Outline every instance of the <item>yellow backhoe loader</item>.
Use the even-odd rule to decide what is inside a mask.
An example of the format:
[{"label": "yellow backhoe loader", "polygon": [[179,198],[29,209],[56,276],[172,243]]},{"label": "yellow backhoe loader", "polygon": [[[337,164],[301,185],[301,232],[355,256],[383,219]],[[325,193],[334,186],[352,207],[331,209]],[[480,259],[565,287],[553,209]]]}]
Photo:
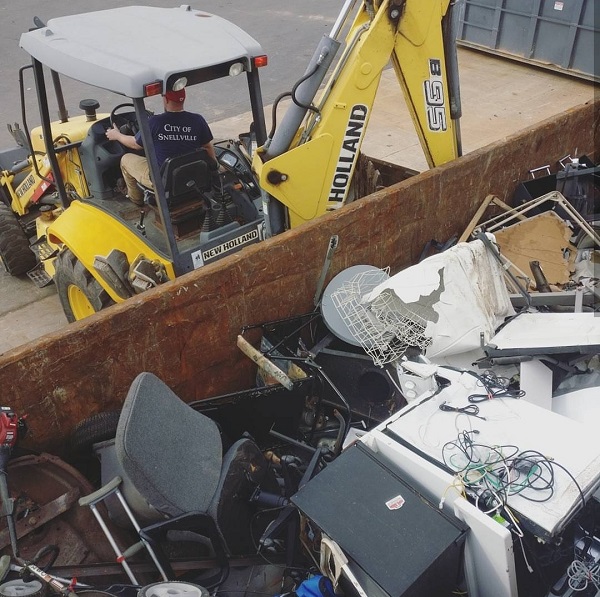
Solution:
[{"label": "yellow backhoe loader", "polygon": [[[330,34],[323,36],[304,74],[289,93],[282,94],[274,104],[274,115],[283,97],[292,99],[280,124],[267,133],[258,72],[268,61],[260,44],[232,22],[186,5],[176,8],[132,6],[55,18],[21,35],[20,46],[32,56],[31,64],[20,70],[21,103],[24,107],[25,78],[33,73],[42,124],[30,131],[23,108],[23,127],[11,128],[18,146],[0,152],[0,256],[9,274],[27,274],[40,286],[54,281],[68,321],[75,321],[271,236],[307,222],[354,199],[351,182],[382,72],[391,62],[405,97],[430,167],[460,156],[458,80],[450,0],[346,0]],[[219,78],[236,76],[245,79],[252,118],[248,134],[214,142],[219,169],[210,170],[204,155],[194,153],[177,160],[176,166],[159,168],[148,124],[147,98],[185,87],[192,94],[196,85]],[[123,131],[140,132],[154,186],[146,191],[146,206],[137,209],[126,197],[120,184],[120,159],[128,149],[106,137],[106,130],[115,124]],[[60,75],[125,96],[126,101],[101,114],[96,99],[80,100],[81,116],[68,117],[60,80]],[[50,73],[60,114],[58,121],[50,121],[46,77]],[[166,31],[178,31],[177,49],[170,42]],[[131,23],[136,23],[136,35],[131,35]]]}]

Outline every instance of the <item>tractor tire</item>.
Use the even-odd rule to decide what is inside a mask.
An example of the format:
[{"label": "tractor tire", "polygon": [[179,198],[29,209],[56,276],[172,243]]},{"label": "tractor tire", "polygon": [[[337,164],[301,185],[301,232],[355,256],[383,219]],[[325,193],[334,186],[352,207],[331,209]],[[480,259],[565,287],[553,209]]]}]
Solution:
[{"label": "tractor tire", "polygon": [[101,465],[99,456],[94,453],[93,445],[98,443],[115,438],[120,411],[106,411],[91,416],[77,423],[67,441],[65,457],[66,461],[77,469],[95,484],[101,485],[102,481]]},{"label": "tractor tire", "polygon": [[70,250],[66,249],[57,256],[55,263],[55,273],[54,280],[63,310],[69,323],[80,320],[114,304],[114,302],[100,284]]},{"label": "tractor tire", "polygon": [[20,225],[17,217],[7,205],[0,203],[0,259],[6,270],[11,276],[18,276],[24,274],[35,267],[37,263],[37,259],[30,247],[29,240]]},{"label": "tractor tire", "polygon": [[120,415],[120,411],[105,411],[91,416],[79,422],[74,428],[69,440],[69,450],[72,455],[83,455],[91,453],[93,444],[112,439],[115,437],[118,423]]}]

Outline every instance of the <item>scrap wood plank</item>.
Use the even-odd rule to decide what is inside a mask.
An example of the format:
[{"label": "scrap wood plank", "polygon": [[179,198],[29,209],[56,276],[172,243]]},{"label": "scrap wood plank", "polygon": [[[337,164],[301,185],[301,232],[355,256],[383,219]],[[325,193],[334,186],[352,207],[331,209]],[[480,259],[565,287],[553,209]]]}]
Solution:
[{"label": "scrap wood plank", "polygon": [[512,214],[519,220],[525,220],[527,218],[493,194],[488,194],[469,223],[465,230],[457,242],[466,242],[491,204],[494,204],[510,214]]},{"label": "scrap wood plank", "polygon": [[[16,529],[17,539],[20,539],[55,518],[66,512],[71,508],[78,498],[80,493],[79,488],[75,487],[51,501],[39,507],[28,516],[16,521]],[[10,545],[10,538],[8,529],[0,531],[0,549]]]}]

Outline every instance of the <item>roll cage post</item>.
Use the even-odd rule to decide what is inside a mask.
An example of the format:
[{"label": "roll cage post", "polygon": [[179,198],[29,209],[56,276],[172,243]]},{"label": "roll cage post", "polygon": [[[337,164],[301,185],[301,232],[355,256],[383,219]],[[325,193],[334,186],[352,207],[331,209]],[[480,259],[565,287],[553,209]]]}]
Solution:
[{"label": "roll cage post", "polygon": [[260,147],[265,143],[267,136],[265,119],[263,109],[263,104],[258,69],[254,67],[247,73],[247,79],[250,101],[257,144]]},{"label": "roll cage post", "polygon": [[173,263],[174,270],[176,275],[180,275],[185,272],[184,262],[178,249],[165,196],[165,192],[150,130],[148,120],[148,116],[143,98],[132,98],[140,131],[144,149],[144,153],[148,162],[151,178],[154,183],[155,196],[163,223],[163,230],[167,240],[169,255]]},{"label": "roll cage post", "polygon": [[[33,71],[42,129],[46,151],[54,177],[54,184],[60,200],[64,208],[68,207],[71,201],[66,192],[63,179],[62,179],[54,147],[48,104],[48,100],[42,63],[32,57]],[[58,98],[59,104],[61,103],[60,98]]]}]

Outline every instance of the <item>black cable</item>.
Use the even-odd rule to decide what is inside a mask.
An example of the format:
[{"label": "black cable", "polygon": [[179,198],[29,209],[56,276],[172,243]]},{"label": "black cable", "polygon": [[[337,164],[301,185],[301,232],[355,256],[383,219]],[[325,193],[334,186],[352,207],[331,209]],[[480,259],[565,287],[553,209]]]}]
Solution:
[{"label": "black cable", "polygon": [[[474,442],[473,437],[478,431],[462,431],[456,439],[446,443],[442,448],[442,458],[445,465],[459,474],[475,471],[482,473],[474,480],[463,477],[464,485],[476,491],[477,495],[484,499],[488,492],[501,496],[505,507],[507,498],[517,494],[528,501],[540,503],[550,500],[554,494],[555,478],[554,465],[563,470],[575,484],[580,494],[582,506],[585,506],[585,497],[581,488],[574,476],[562,465],[534,450],[520,451],[518,447],[513,445],[491,446]],[[487,459],[491,454],[496,457],[488,462],[481,459],[480,453],[485,453]],[[455,458],[456,454],[462,456],[462,463],[458,465]]]},{"label": "black cable", "polygon": [[315,74],[319,66],[317,63],[310,72],[306,74],[297,81],[290,92],[285,92],[279,95],[275,100],[272,107],[272,125],[268,136],[271,140],[275,133],[277,122],[277,117],[276,117],[278,106],[281,100],[286,97],[291,97],[293,103],[302,108],[308,110],[310,110],[318,114],[319,110],[312,104],[308,105],[302,104],[296,97],[296,92],[300,84],[301,84]]},{"label": "black cable", "polygon": [[473,403],[477,403],[482,402],[496,398],[513,398],[517,399],[525,396],[525,392],[521,390],[517,391],[503,390],[496,390],[498,391],[489,392],[485,394],[472,394],[468,396],[469,402]]},{"label": "black cable", "polygon": [[485,417],[479,416],[479,407],[474,404],[470,404],[466,406],[460,407],[453,407],[446,403],[442,403],[439,407],[440,410],[446,412],[456,412],[458,413],[476,417],[483,420],[486,420]]},{"label": "black cable", "polygon": [[[54,564],[57,558],[60,553],[60,549],[57,545],[53,544],[49,544],[42,547],[33,557],[30,563],[31,563],[37,566],[45,572],[47,572]],[[47,561],[43,565],[42,560],[47,557]]]},{"label": "black cable", "polygon": [[319,110],[315,106],[311,104],[303,104],[297,99],[296,94],[298,87],[305,81],[314,75],[318,71],[319,64],[315,64],[311,72],[310,72],[297,81],[293,87],[291,93],[292,101],[299,107],[308,110],[312,111],[318,114]]},{"label": "black cable", "polygon": [[513,398],[517,399],[525,396],[525,392],[522,390],[510,389],[510,379],[498,376],[492,371],[486,371],[480,375],[478,374],[475,376],[485,389],[485,394],[473,394],[468,397],[469,402],[473,403],[482,402],[489,399],[500,398]]},{"label": "black cable", "polygon": [[487,370],[480,374],[474,371],[445,365],[439,367],[444,368],[461,373],[466,373],[476,378],[484,389],[486,393],[478,394],[473,394],[468,397],[469,402],[474,403],[482,402],[486,400],[497,398],[521,398],[526,395],[524,391],[510,388],[510,379],[496,375],[493,371]]},{"label": "black cable", "polygon": [[274,135],[276,129],[277,123],[277,111],[280,101],[286,97],[291,96],[291,92],[284,92],[279,95],[274,101],[272,107],[272,124],[271,129],[268,136],[271,140]]}]

